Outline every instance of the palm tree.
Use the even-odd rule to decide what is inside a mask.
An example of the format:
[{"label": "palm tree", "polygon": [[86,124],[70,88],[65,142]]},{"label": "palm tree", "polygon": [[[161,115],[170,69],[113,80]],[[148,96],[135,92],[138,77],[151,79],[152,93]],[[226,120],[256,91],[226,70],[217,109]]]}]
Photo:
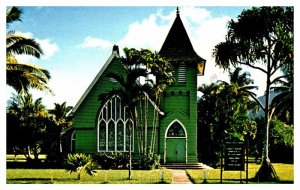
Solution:
[{"label": "palm tree", "polygon": [[54,106],[55,106],[54,109],[49,110],[48,113],[51,114],[52,117],[56,124],[56,125],[60,126],[60,127],[62,130],[73,125],[73,117],[67,114],[71,111],[72,107],[73,106],[66,106],[66,102],[64,102],[61,104],[55,103]]},{"label": "palm tree", "polygon": [[[15,144],[19,150],[23,151],[22,152],[28,160],[32,159],[31,156],[31,152],[33,152],[35,160],[37,160],[43,143],[46,125],[45,125],[48,115],[47,111],[45,107],[42,103],[42,99],[40,98],[33,100],[32,94],[25,94],[23,95],[19,94],[14,96],[10,102],[7,108],[7,116],[15,120],[10,119],[7,123],[8,133],[8,141],[12,142],[12,139],[16,140],[18,144]],[[15,128],[15,131],[10,130]]]},{"label": "palm tree", "polygon": [[[133,48],[130,49],[124,48],[125,57],[121,57],[120,60],[125,69],[125,75],[113,73],[108,73],[107,76],[115,80],[119,84],[119,88],[114,89],[108,92],[101,94],[99,98],[103,104],[113,96],[117,95],[122,98],[122,107],[128,107],[134,125],[129,127],[130,132],[129,139],[130,137],[129,156],[129,179],[131,179],[131,150],[132,126],[140,130],[139,144],[140,148],[141,163],[143,163],[144,156],[149,156],[145,150],[146,143],[147,133],[146,135],[147,127],[147,110],[148,108],[147,103],[149,99],[153,103],[153,99],[159,100],[157,95],[161,93],[166,86],[168,84],[172,81],[171,76],[172,76],[171,65],[156,53],[151,52],[151,50],[142,50],[140,51]],[[150,73],[156,76],[156,82],[147,78]],[[139,108],[144,109],[144,119],[145,129],[141,126],[143,125],[142,120],[143,111],[138,111]],[[140,78],[146,78],[145,84],[140,81]],[[154,105],[155,112],[160,112],[160,110]],[[150,144],[154,146],[153,137]],[[142,106],[142,100],[146,103]],[[155,118],[153,118],[153,122],[155,123]]]},{"label": "palm tree", "polygon": [[[16,55],[29,55],[38,58],[43,54],[43,52],[39,44],[33,39],[24,37],[24,36],[15,33],[15,31],[8,31],[6,37],[6,64],[7,80],[7,84],[15,89],[19,93],[27,93],[29,88],[34,88],[42,91],[45,90],[53,93],[47,85],[50,75],[48,71],[39,67],[29,64],[22,64],[17,61]],[[21,16],[22,12],[18,7],[12,7],[7,9],[6,16],[7,26],[12,23],[16,21],[21,21]]]},{"label": "palm tree", "polygon": [[213,53],[217,65],[225,69],[229,68],[230,65],[245,65],[264,73],[266,77],[265,101],[265,105],[260,104],[258,100],[254,98],[260,106],[264,112],[265,126],[264,148],[262,153],[263,159],[261,167],[257,173],[255,178],[261,181],[277,180],[278,178],[274,169],[271,164],[269,157],[269,122],[271,118],[270,99],[270,87],[277,81],[272,79],[277,71],[289,64],[293,64],[293,41],[294,37],[293,33],[294,19],[294,14],[293,7],[254,7],[248,10],[244,10],[238,17],[237,21],[231,20],[228,25],[228,30],[225,42],[222,42],[216,45]]},{"label": "palm tree", "polygon": [[259,89],[258,88],[257,86],[250,85],[254,83],[254,80],[250,78],[250,74],[249,72],[245,72],[241,74],[242,68],[238,67],[233,71],[233,72],[229,70],[229,73],[230,83],[228,83],[225,81],[217,81],[224,85],[229,87],[230,85],[232,89],[232,90],[241,97],[246,98],[253,97],[251,98],[256,99],[256,94],[251,90],[255,89]]},{"label": "palm tree", "polygon": [[132,177],[131,173],[132,163],[132,154],[131,156],[132,150],[132,127],[136,126],[137,120],[136,122],[137,116],[136,111],[137,103],[138,105],[140,99],[144,97],[145,93],[147,92],[147,88],[143,85],[137,82],[138,78],[141,77],[145,77],[147,72],[146,69],[138,69],[131,67],[127,67],[126,72],[125,78],[121,75],[113,73],[109,73],[108,72],[107,77],[114,79],[119,85],[119,88],[115,89],[113,89],[110,91],[106,93],[99,95],[99,99],[102,103],[103,104],[109,100],[112,96],[117,95],[122,98],[122,106],[124,107],[128,107],[130,115],[133,120],[133,124],[134,126],[129,125],[129,177],[127,178],[131,179]]},{"label": "palm tree", "polygon": [[47,138],[45,140],[46,143],[44,145],[45,151],[47,154],[47,160],[50,161],[60,161],[62,160],[61,147],[60,148],[61,142],[61,134],[63,130],[73,125],[73,117],[69,115],[68,114],[72,108],[71,106],[66,106],[66,101],[61,104],[56,103],[53,105],[55,105],[54,109],[52,109],[48,110],[49,115],[48,120],[46,131]]}]

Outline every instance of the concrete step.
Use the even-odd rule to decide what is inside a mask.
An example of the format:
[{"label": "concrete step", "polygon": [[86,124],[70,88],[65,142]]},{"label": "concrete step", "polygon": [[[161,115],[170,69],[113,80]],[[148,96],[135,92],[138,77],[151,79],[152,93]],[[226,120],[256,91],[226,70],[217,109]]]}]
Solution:
[{"label": "concrete step", "polygon": [[210,169],[212,168],[202,163],[191,164],[181,163],[165,163],[167,164],[163,164],[162,167],[164,167],[168,169]]}]

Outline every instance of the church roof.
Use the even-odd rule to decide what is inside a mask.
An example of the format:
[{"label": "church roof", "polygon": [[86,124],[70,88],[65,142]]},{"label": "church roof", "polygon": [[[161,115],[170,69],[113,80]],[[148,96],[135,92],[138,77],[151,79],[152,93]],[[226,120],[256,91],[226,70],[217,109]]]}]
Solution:
[{"label": "church roof", "polygon": [[199,60],[206,61],[202,58],[195,52],[181,19],[180,16],[178,8],[177,9],[177,15],[175,20],[165,40],[159,53],[162,56],[166,58],[170,61],[201,61]]},{"label": "church roof", "polygon": [[112,53],[106,62],[96,76],[92,82],[82,96],[79,100],[74,107],[71,112],[71,115],[73,115],[77,110],[80,106],[84,100],[90,92],[102,75],[107,68],[115,58],[120,58],[119,53],[117,49],[115,49],[115,45]]}]

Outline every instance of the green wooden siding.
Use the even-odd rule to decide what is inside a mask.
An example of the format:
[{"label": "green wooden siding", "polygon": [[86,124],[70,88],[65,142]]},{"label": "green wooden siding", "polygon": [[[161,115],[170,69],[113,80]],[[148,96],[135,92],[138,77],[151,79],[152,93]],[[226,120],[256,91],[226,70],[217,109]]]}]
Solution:
[{"label": "green wooden siding", "polygon": [[120,73],[124,73],[124,68],[118,60],[113,60],[106,69],[101,76],[89,93],[83,101],[80,106],[77,110],[74,115],[74,126],[76,129],[77,136],[76,137],[76,152],[97,152],[97,131],[98,113],[100,109],[101,102],[98,100],[98,96],[103,93],[111,90],[112,88],[117,87],[117,83],[112,82],[110,78],[106,77],[106,74],[110,72]]},{"label": "green wooden siding", "polygon": [[[180,121],[184,126],[187,132],[187,139],[186,137],[187,145],[187,163],[197,163],[197,77],[196,68],[190,66],[186,68],[186,81],[185,85],[176,83],[167,87],[166,92],[162,99],[161,104],[162,109],[165,111],[166,115],[163,119],[160,120],[161,131],[164,131],[160,135],[160,141],[165,143],[165,133],[169,125],[175,120]],[[160,145],[160,152],[164,154],[165,145]],[[163,157],[167,158],[169,152],[167,151],[165,156]]]}]

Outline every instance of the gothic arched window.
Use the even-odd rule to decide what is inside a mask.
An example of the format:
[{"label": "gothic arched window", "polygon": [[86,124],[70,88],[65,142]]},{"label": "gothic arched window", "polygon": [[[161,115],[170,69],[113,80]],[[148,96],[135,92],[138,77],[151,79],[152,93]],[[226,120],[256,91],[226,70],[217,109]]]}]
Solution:
[{"label": "gothic arched window", "polygon": [[173,123],[168,130],[167,135],[167,137],[185,137],[185,132],[182,126],[177,121]]},{"label": "gothic arched window", "polygon": [[113,96],[102,108],[99,115],[98,120],[98,130],[97,128],[98,136],[98,151],[107,151],[112,152],[116,151],[123,152],[129,150],[129,132],[128,128],[130,124],[132,128],[132,135],[133,133],[133,122],[130,116],[129,112],[128,107],[123,107],[121,99],[119,96]]}]

